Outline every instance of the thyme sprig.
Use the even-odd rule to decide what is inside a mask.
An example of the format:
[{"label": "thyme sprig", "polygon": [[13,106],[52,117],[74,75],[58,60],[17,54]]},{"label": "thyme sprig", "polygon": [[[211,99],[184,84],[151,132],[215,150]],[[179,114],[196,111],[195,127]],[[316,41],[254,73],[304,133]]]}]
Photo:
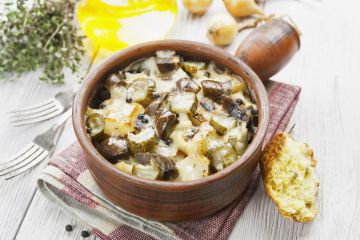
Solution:
[{"label": "thyme sprig", "polygon": [[20,74],[38,69],[39,67],[43,67],[43,72],[39,79],[54,84],[60,84],[64,82],[64,68],[69,68],[73,73],[78,70],[83,52],[83,36],[79,34],[78,30],[74,22],[74,12],[76,1],[74,0],[46,1],[36,0],[32,7],[26,8],[26,0],[17,0],[15,5],[10,2],[5,3],[5,12],[0,19],[0,77],[4,77],[8,74]]}]

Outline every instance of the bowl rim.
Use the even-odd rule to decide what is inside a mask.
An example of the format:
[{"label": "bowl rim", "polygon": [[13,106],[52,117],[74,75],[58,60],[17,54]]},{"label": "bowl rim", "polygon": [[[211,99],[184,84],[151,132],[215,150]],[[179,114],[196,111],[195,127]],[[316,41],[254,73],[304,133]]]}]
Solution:
[{"label": "bowl rim", "polygon": [[[233,55],[217,47],[203,43],[185,40],[158,40],[132,46],[114,53],[105,59],[88,74],[84,80],[74,99],[72,119],[75,134],[80,145],[87,155],[86,158],[93,158],[102,166],[107,170],[114,173],[125,180],[129,181],[141,188],[162,190],[165,191],[182,191],[192,189],[206,185],[219,180],[229,175],[240,167],[246,165],[254,154],[263,149],[262,145],[269,123],[269,105],[267,93],[264,85],[258,76],[242,61]],[[104,78],[104,74],[99,77],[99,73],[104,72],[108,73],[115,68],[111,68],[107,67],[120,58],[133,54],[137,55],[138,59],[146,56],[147,52],[143,54],[142,50],[150,47],[160,49],[174,50],[178,52],[182,50],[175,50],[180,48],[188,52],[193,51],[194,55],[206,58],[217,62],[215,58],[230,62],[227,64],[221,64],[233,71],[235,66],[239,67],[238,71],[242,71],[247,77],[253,85],[251,90],[257,99],[257,104],[259,112],[259,119],[257,131],[251,143],[247,148],[242,156],[234,163],[220,171],[203,178],[189,181],[178,182],[153,180],[138,177],[119,170],[103,157],[96,149],[91,142],[86,133],[85,122],[85,113],[89,98],[92,91],[98,84],[94,83],[91,90],[92,82],[99,78]],[[229,68],[229,63],[234,66]],[[86,104],[82,102],[85,98]],[[245,79],[249,87],[249,82]],[[100,79],[95,82],[100,82]]]}]

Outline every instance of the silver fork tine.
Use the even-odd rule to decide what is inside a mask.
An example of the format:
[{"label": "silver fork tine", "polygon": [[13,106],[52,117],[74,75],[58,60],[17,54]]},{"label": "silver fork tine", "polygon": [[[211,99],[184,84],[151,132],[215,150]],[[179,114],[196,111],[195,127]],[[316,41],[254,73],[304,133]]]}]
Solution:
[{"label": "silver fork tine", "polygon": [[3,163],[0,164],[0,166],[3,166],[10,163],[16,159],[22,156],[23,155],[29,150],[33,147],[33,143],[31,143],[27,145],[16,154],[8,159],[8,160]]},{"label": "silver fork tine", "polygon": [[24,108],[19,109],[8,112],[9,116],[11,120],[14,124],[14,126],[21,126],[35,123],[47,120],[56,116],[60,114],[70,108],[72,104],[73,98],[77,90],[77,87],[71,90],[58,92],[53,98],[49,99],[44,102]]},{"label": "silver fork tine", "polygon": [[52,108],[56,107],[57,105],[55,101],[53,101],[48,104],[32,110],[22,111],[21,112],[9,113],[9,117],[11,118],[15,118],[24,117],[28,115],[40,113]]},{"label": "silver fork tine", "polygon": [[27,146],[23,149],[17,154],[8,161],[0,165],[0,180],[4,179],[6,180],[10,178],[14,177],[30,169],[39,163],[52,153],[59,138],[58,130],[63,127],[67,120],[71,115],[72,110],[70,108],[62,115],[59,118],[52,126],[52,127],[45,132],[35,137],[30,145]]},{"label": "silver fork tine", "polygon": [[39,147],[32,144],[32,146],[25,152],[19,156],[15,158],[13,158],[4,163],[0,165],[0,173],[5,170],[14,166],[15,165],[20,163],[25,160],[33,154],[39,149]]},{"label": "silver fork tine", "polygon": [[46,152],[44,152],[24,167],[16,170],[8,174],[3,176],[5,180],[7,180],[16,176],[30,169],[38,164],[43,160],[50,154]]},{"label": "silver fork tine", "polygon": [[61,105],[59,106],[55,104],[47,109],[42,110],[44,111],[31,113],[15,116],[12,117],[11,122],[15,122],[29,120],[34,119],[38,117],[41,117],[63,108]]},{"label": "silver fork tine", "polygon": [[49,99],[44,102],[37,104],[31,105],[25,108],[21,108],[14,110],[9,111],[6,113],[17,113],[27,111],[32,111],[32,110],[40,108],[49,104],[55,100],[56,99],[53,98]]},{"label": "silver fork tine", "polygon": [[22,120],[23,121],[12,122],[12,126],[17,127],[22,126],[39,122],[44,121],[51,118],[56,116],[62,112],[64,110],[60,109],[58,109],[54,111],[39,117],[32,119],[31,118]]},{"label": "silver fork tine", "polygon": [[0,176],[3,176],[16,170],[22,167],[27,165],[36,159],[41,155],[44,153],[48,154],[48,152],[43,150],[44,149],[38,148],[35,152],[18,164],[12,166],[0,172]]}]

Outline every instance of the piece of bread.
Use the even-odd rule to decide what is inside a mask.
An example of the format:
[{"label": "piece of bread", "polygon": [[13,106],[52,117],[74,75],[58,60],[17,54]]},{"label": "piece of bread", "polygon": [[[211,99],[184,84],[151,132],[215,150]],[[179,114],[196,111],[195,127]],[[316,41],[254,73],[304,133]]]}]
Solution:
[{"label": "piece of bread", "polygon": [[313,156],[313,152],[307,144],[295,141],[293,138],[282,132],[280,132],[273,137],[267,147],[265,148],[261,163],[264,184],[268,194],[276,204],[279,211],[285,218],[292,219],[298,222],[308,222],[313,220],[317,214],[316,200],[319,186],[319,180],[315,173],[314,169],[316,165],[316,161]]}]

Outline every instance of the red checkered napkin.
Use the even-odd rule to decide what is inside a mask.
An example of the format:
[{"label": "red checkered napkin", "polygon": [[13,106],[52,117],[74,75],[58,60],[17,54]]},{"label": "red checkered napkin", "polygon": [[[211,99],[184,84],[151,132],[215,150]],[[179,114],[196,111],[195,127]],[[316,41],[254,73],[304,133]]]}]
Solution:
[{"label": "red checkered napkin", "polygon": [[[258,186],[260,175],[259,166],[253,174],[252,180],[247,188],[237,199],[224,209],[207,217],[203,218],[175,223],[168,223],[149,220],[130,213],[114,205],[106,199],[97,187],[86,165],[85,156],[79,144],[76,142],[61,153],[54,157],[40,175],[38,179],[38,187],[47,199],[56,204],[64,211],[91,228],[93,233],[103,239],[118,239],[127,240],[139,239],[143,240],[154,239],[193,239],[220,240],[228,238],[242,212]],[[297,103],[300,91],[300,87],[272,81],[268,81],[266,85],[268,92],[270,104],[270,124],[267,132],[265,145],[277,131],[284,130],[288,123]]]}]

